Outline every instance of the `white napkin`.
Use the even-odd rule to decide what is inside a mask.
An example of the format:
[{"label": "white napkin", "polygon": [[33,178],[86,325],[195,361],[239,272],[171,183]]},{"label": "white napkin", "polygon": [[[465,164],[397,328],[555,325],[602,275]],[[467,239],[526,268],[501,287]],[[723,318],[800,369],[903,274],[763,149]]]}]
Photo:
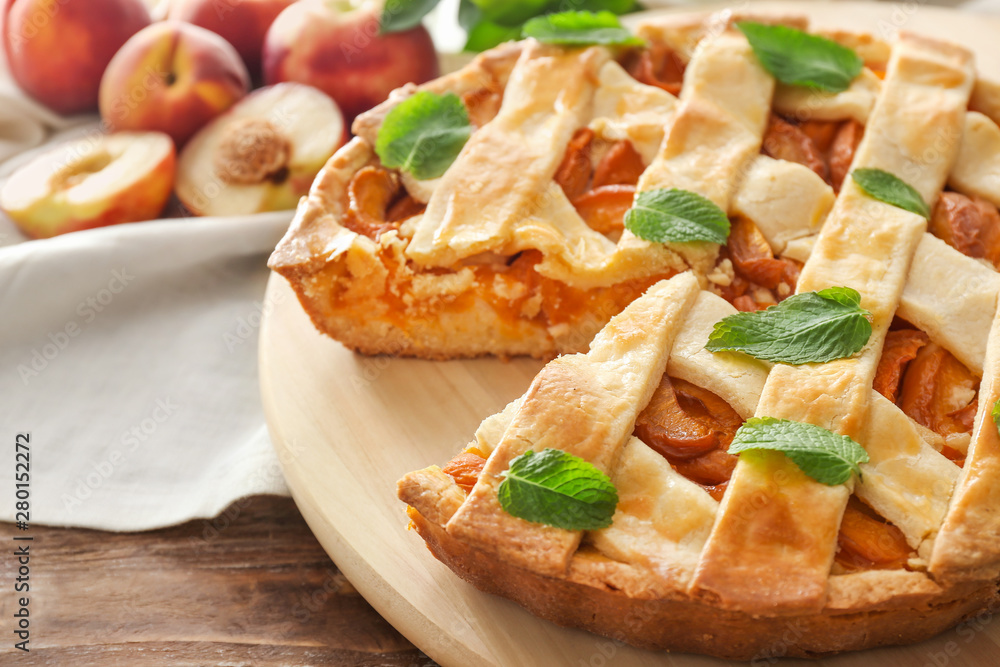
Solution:
[{"label": "white napkin", "polygon": [[[114,530],[143,530],[216,515],[237,498],[258,493],[288,494],[267,433],[258,393],[256,348],[267,271],[266,258],[288,225],[292,212],[238,218],[169,220],[123,225],[30,242],[0,213],[0,344],[0,436],[12,449],[17,433],[30,432],[30,522]],[[0,175],[7,174],[38,152],[27,149],[96,131],[91,116],[63,118],[30,99],[11,82],[0,52]],[[0,488],[14,493],[14,461],[0,468]],[[0,520],[15,521],[15,503],[1,503]]]},{"label": "white napkin", "polygon": [[[0,434],[11,453],[17,432],[31,432],[31,522],[115,530],[147,529],[216,515],[235,499],[255,493],[287,493],[276,457],[268,439],[258,393],[257,340],[267,276],[266,258],[290,222],[292,211],[239,218],[187,218],[120,225],[0,248],[0,398]],[[13,457],[0,468],[0,490],[14,491]],[[1,503],[0,520],[14,520],[14,503]]]}]

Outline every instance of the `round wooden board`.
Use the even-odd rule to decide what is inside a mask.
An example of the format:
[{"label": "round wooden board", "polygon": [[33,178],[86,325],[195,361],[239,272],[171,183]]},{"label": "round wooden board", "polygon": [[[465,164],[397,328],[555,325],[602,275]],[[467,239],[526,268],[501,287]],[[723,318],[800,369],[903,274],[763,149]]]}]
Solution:
[{"label": "round wooden board", "polygon": [[[565,629],[537,619],[507,600],[479,593],[434,559],[414,532],[408,532],[404,506],[395,496],[396,480],[409,471],[445,462],[469,441],[478,423],[524,391],[542,363],[530,359],[433,362],[355,355],[315,330],[286,282],[276,275],[269,282],[260,341],[260,378],[265,412],[286,479],[301,512],[324,548],[367,600],[405,636],[442,665],[555,665],[686,666],[732,664],[700,656],[646,652],[581,631]],[[751,11],[808,14],[816,25],[874,31],[879,36],[900,28],[959,41],[978,52],[980,71],[1000,80],[1000,22],[979,16],[912,4],[754,2]],[[905,666],[977,666],[995,664],[1000,642],[1000,626],[985,615],[920,645],[875,650],[803,664]]]}]

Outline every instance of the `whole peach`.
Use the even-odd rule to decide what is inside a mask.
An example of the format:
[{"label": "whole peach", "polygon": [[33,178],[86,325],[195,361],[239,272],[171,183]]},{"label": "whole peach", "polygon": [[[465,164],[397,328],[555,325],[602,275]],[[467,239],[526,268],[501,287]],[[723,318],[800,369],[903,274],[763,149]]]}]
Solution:
[{"label": "whole peach", "polygon": [[300,0],[283,11],[274,22],[266,36],[263,54],[264,79],[267,84],[292,81],[311,85],[325,92],[335,100],[348,120],[384,100],[390,91],[408,82],[422,83],[439,75],[439,66],[433,43],[426,29],[420,26],[402,32],[379,34],[379,3],[367,3],[356,9],[343,2],[325,2],[321,0]]},{"label": "whole peach", "polygon": [[268,29],[280,12],[296,0],[174,0],[170,7],[168,18],[188,22],[210,30],[223,37],[233,45],[239,53],[252,77],[257,78],[261,77],[261,54],[266,33]]},{"label": "whole peach", "polygon": [[142,0],[8,0],[4,28],[3,43],[12,76],[28,94],[58,113],[69,114],[95,110],[98,103],[98,90],[103,72],[118,49],[134,34],[151,23],[150,14]]},{"label": "whole peach", "polygon": [[100,85],[100,109],[102,118],[112,130],[160,131],[170,135],[179,146],[208,122],[247,95],[250,82],[247,70],[235,49],[223,38],[203,28],[186,23],[168,20],[151,25],[133,36],[114,57],[108,66]]}]

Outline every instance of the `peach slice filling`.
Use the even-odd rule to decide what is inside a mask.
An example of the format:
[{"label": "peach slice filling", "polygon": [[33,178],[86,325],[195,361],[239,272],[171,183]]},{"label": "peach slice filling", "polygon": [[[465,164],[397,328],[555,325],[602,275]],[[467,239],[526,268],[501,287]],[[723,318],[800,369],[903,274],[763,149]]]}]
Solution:
[{"label": "peach slice filling", "polygon": [[772,113],[762,143],[761,152],[768,156],[801,164],[811,169],[832,186],[835,192],[839,192],[864,132],[864,127],[855,120],[837,121],[823,121],[809,120],[797,124]]},{"label": "peach slice filling", "polygon": [[942,193],[933,210],[928,229],[935,235],[960,252],[970,257],[988,260],[995,268],[1000,268],[1000,213],[992,203],[979,197],[971,197],[950,191]]},{"label": "peach slice filling", "polygon": [[629,141],[621,140],[613,142],[596,166],[592,166],[591,155],[594,149],[595,133],[588,128],[581,128],[574,133],[554,178],[585,222],[596,231],[612,238],[624,229],[624,215],[631,206],[635,195],[635,187],[645,168],[642,158]]},{"label": "peach slice filling", "polygon": [[[940,436],[947,442],[948,437],[958,434],[971,434],[978,405],[978,393],[979,379],[952,354],[930,340],[925,334],[898,319],[893,329],[888,332],[873,385],[874,389],[896,404],[914,421]],[[945,443],[941,448],[941,453],[961,467],[964,463],[965,454]]]},{"label": "peach slice filling", "polygon": [[649,48],[627,54],[622,63],[627,72],[635,79],[641,83],[660,88],[676,96],[681,90],[686,66],[682,59],[670,48],[662,44],[653,44]]}]

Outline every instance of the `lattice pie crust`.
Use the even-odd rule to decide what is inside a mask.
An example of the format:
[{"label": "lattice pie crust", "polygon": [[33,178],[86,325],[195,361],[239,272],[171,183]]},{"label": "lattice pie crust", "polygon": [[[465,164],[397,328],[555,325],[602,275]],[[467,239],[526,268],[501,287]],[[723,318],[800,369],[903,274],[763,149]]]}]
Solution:
[{"label": "lattice pie crust", "polygon": [[[602,48],[562,51],[529,42],[504,46],[429,88],[462,91],[480,87],[484,76],[506,88],[498,115],[479,129],[455,164],[439,181],[421,185],[434,193],[409,233],[392,231],[376,241],[338,227],[347,176],[372,162],[372,132],[394,99],[359,120],[356,139],[333,159],[271,262],[292,281],[318,325],[358,349],[435,356],[488,352],[541,354],[580,351],[549,362],[522,397],[482,423],[467,451],[487,459],[473,484],[462,485],[436,466],[408,474],[398,486],[416,528],[437,558],[482,590],[509,597],[543,618],[651,647],[744,659],[769,655],[779,644],[787,655],[807,656],[921,640],[1000,602],[1000,436],[988,412],[1000,396],[1000,323],[996,306],[1000,279],[992,266],[967,256],[930,232],[924,218],[870,198],[848,179],[835,191],[809,167],[759,153],[772,110],[800,119],[855,120],[865,127],[851,166],[877,168],[902,176],[932,205],[946,188],[1000,205],[1000,133],[988,83],[977,82],[971,54],[957,46],[905,33],[891,46],[860,35],[834,34],[857,49],[869,66],[845,93],[805,93],[776,84],[757,62],[745,39],[722,20],[661,20],[642,27],[641,34],[687,61],[680,98],[632,79]],[[716,246],[657,246],[623,232],[615,241],[585,225],[551,179],[567,144],[582,125],[611,141],[628,137],[646,164],[637,189],[678,187],[701,193],[734,217],[748,218],[761,230],[776,255],[804,260],[795,289],[800,292],[844,285],[857,289],[873,318],[873,336],[859,355],[822,364],[768,365],[737,354],[712,354],[702,348],[714,323],[737,310],[718,294]],[[720,497],[681,473],[663,456],[633,434],[637,420],[665,376],[697,385],[725,401],[740,417],[767,416],[809,422],[856,439],[870,454],[860,479],[832,487],[814,482],[780,453],[743,453]],[[621,498],[611,527],[595,531],[569,531],[518,519],[501,510],[495,491],[511,460],[525,451],[549,447],[571,452],[610,474]],[[872,386],[895,316],[916,327],[981,380],[971,436],[933,434]],[[563,328],[531,318],[501,317],[482,297],[448,297],[439,286],[474,283],[485,252],[505,257],[528,249],[541,252],[537,273],[590,294],[605,310],[586,324],[571,318]],[[835,563],[844,509],[858,501],[901,534],[912,554],[903,566],[845,569]],[[427,320],[357,322],[344,304],[385,299],[406,264],[411,296],[427,275],[433,307],[415,297],[406,307],[427,308]],[[945,455],[951,446],[966,448],[962,467]],[[588,347],[573,338],[599,329]]]}]

